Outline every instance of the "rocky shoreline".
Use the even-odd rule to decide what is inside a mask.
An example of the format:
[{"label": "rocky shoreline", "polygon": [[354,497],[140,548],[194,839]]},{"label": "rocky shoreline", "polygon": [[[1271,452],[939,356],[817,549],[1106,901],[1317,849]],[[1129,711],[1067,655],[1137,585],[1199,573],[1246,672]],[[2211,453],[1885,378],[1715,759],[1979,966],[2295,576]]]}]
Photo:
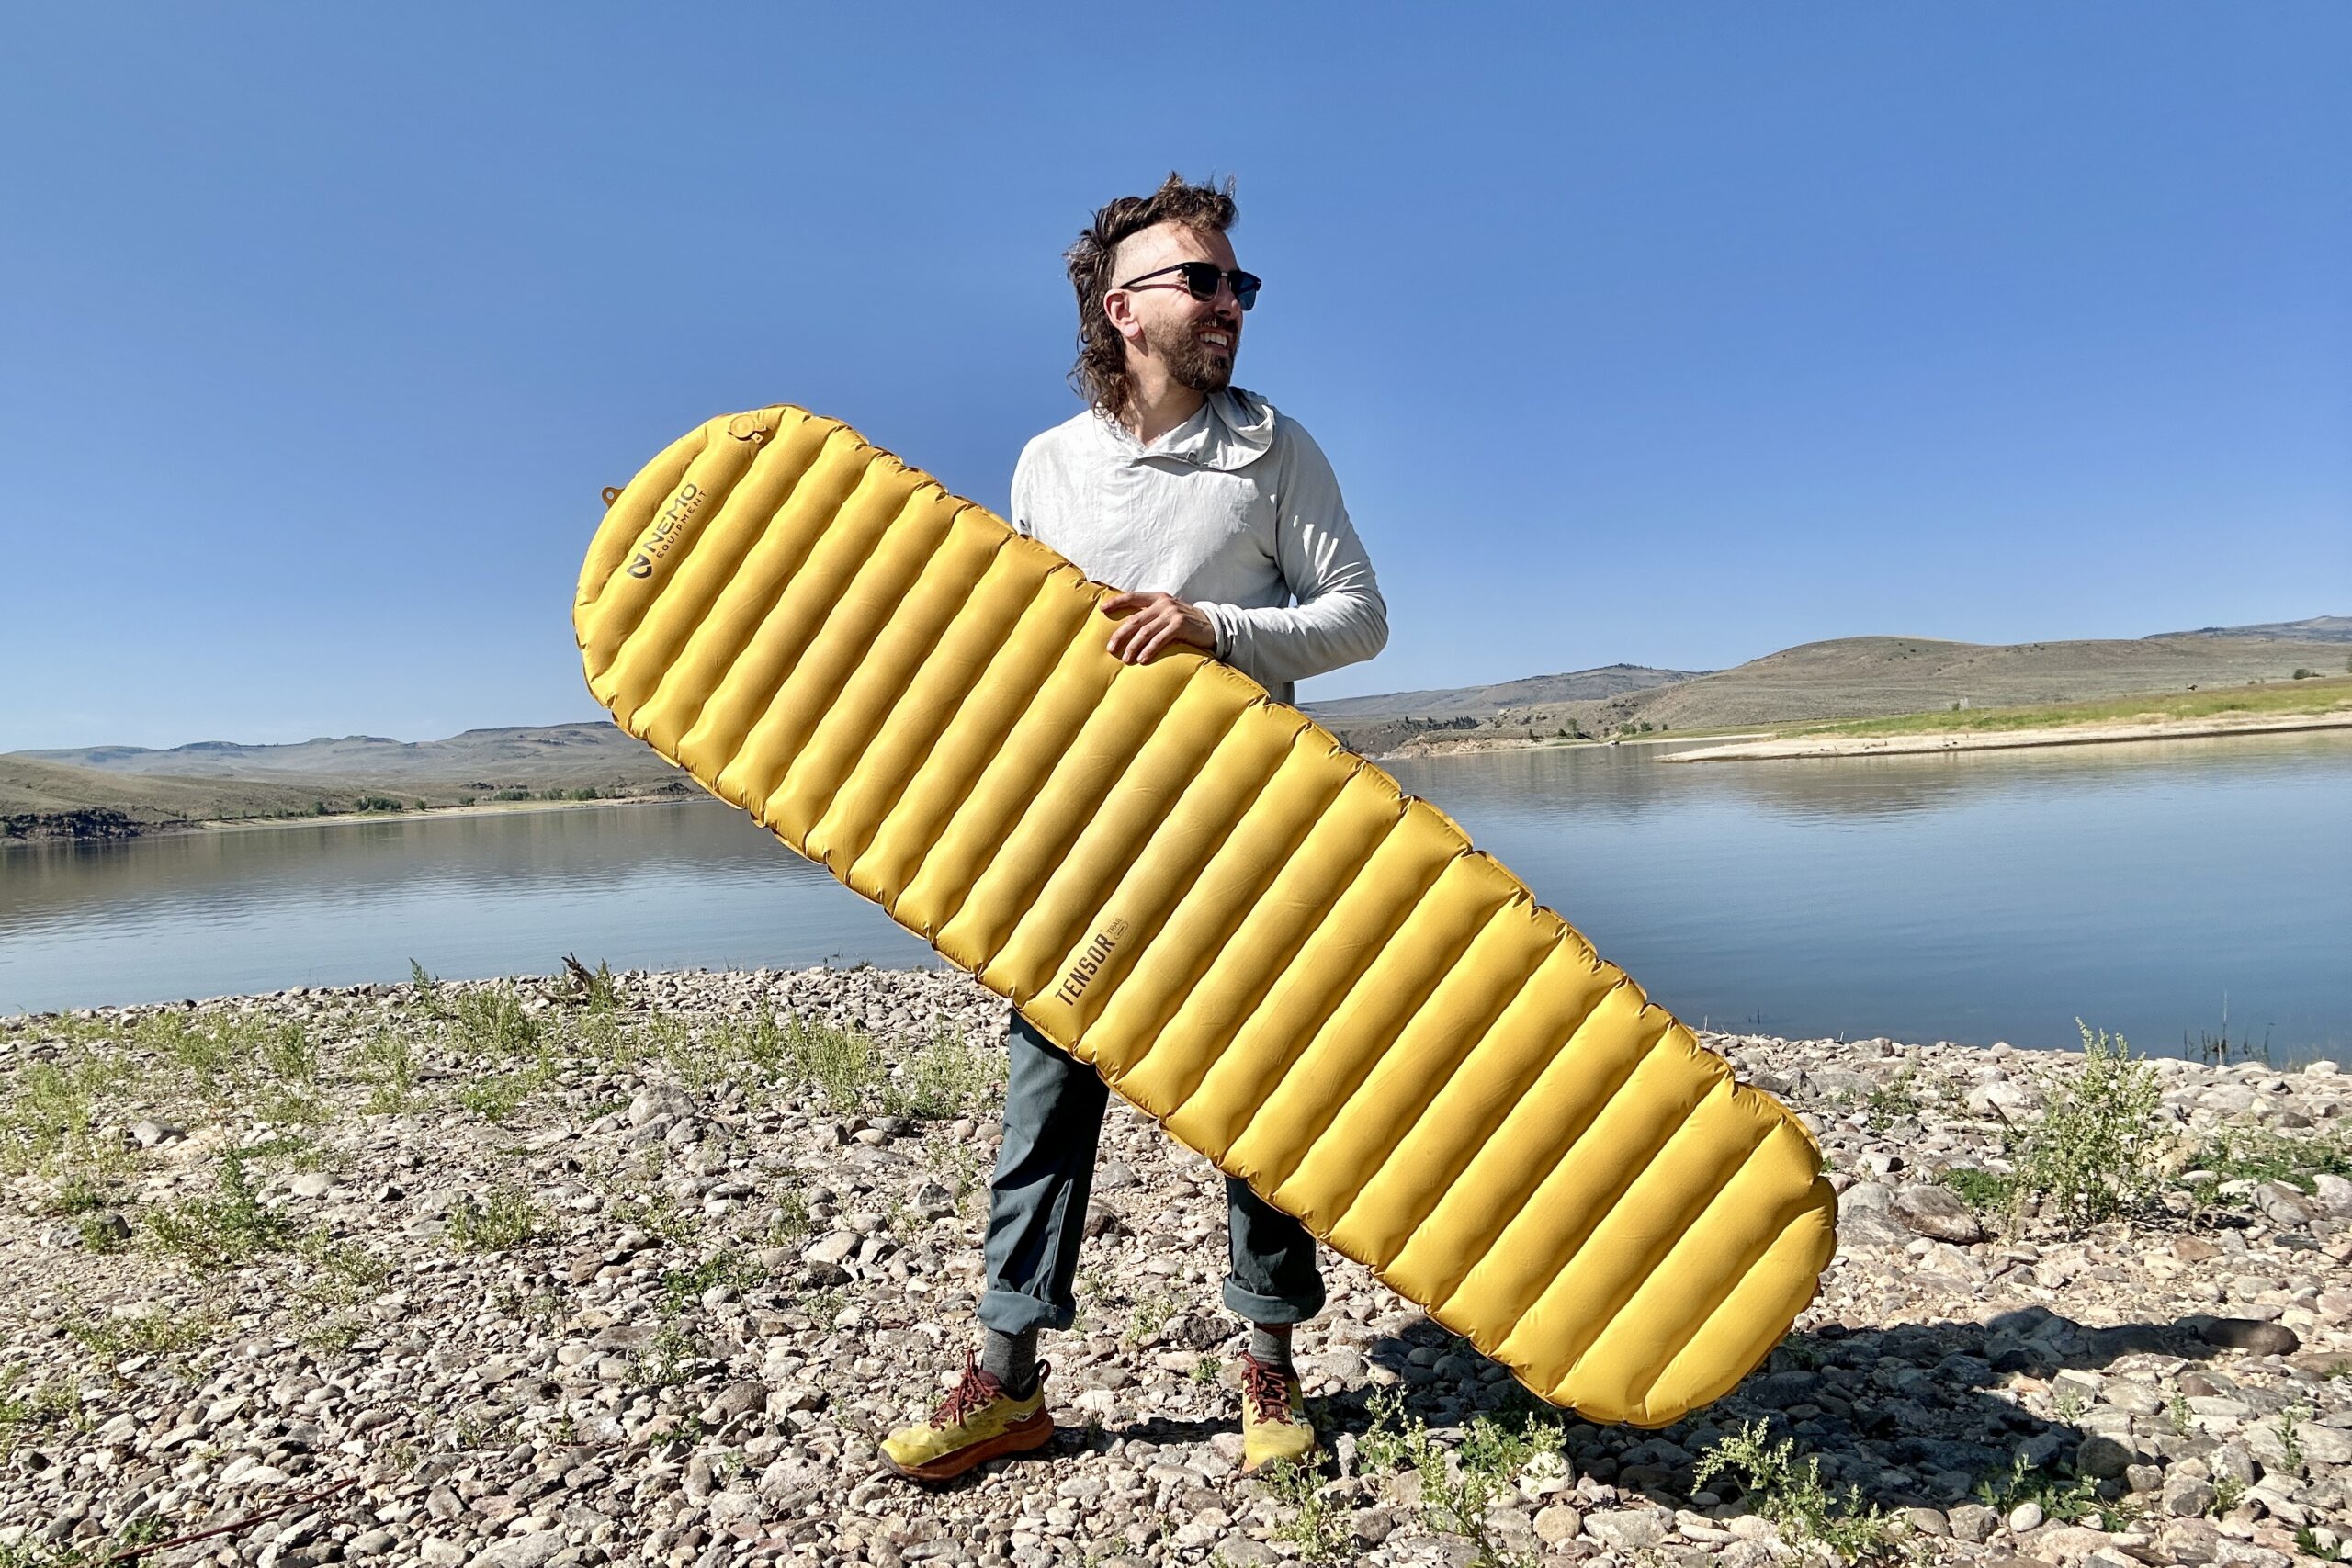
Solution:
[{"label": "rocky shoreline", "polygon": [[1302,1368],[1334,1455],[1317,1473],[1238,1480],[1233,1323],[1218,1307],[1223,1206],[1212,1168],[1114,1100],[1072,1333],[1048,1337],[1053,1447],[933,1492],[878,1474],[874,1439],[939,1396],[970,1337],[986,1170],[994,1148],[1002,1005],[958,975],[865,970],[569,976],[336,989],[0,1021],[0,1562],[199,1564],[943,1563],[1521,1563],[1749,1568],[1796,1558],[2273,1567],[2336,1556],[2352,1513],[2352,1078],[2334,1068],[2152,1062],[2114,1218],[2032,1191],[2022,1149],[2074,1112],[2100,1065],[2075,1054],[1709,1034],[1708,1043],[1815,1125],[1841,1190],[1841,1251],[1795,1331],[1736,1392],[1660,1432],[1599,1427],[1536,1407],[1498,1368],[1340,1258],[1326,1257],[1331,1308],[1300,1335]]}]

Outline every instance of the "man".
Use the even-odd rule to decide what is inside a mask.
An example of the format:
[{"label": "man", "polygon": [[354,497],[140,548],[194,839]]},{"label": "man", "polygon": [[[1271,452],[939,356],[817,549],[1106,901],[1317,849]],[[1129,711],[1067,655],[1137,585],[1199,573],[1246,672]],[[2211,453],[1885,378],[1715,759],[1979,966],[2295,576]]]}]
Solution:
[{"label": "man", "polygon": [[[1102,209],[1066,257],[1080,312],[1080,357],[1070,378],[1089,409],[1027,444],[1012,481],[1015,525],[1065,554],[1093,580],[1125,589],[1106,602],[1108,650],[1133,664],[1185,646],[1230,662],[1289,702],[1295,680],[1374,656],[1385,642],[1385,608],[1327,460],[1303,428],[1230,382],[1246,314],[1261,282],[1238,269],[1227,232],[1237,218],[1231,189],[1188,184],[1173,174],[1152,196],[1123,197]],[[1098,1076],[1049,1043],[1016,1012],[1012,1017],[1003,1141],[991,1181],[980,1351],[930,1420],[891,1434],[882,1450],[892,1468],[916,1480],[943,1481],[997,1455],[1039,1448],[1052,1436],[1035,1346],[1041,1328],[1068,1329],[1076,1313],[1072,1286],[1107,1090]],[[1241,1399],[1245,1469],[1309,1456],[1317,1447],[1290,1359],[1291,1328],[1318,1313],[1325,1300],[1312,1237],[1299,1223],[1228,1179],[1230,1267],[1223,1299],[1250,1327]]]}]

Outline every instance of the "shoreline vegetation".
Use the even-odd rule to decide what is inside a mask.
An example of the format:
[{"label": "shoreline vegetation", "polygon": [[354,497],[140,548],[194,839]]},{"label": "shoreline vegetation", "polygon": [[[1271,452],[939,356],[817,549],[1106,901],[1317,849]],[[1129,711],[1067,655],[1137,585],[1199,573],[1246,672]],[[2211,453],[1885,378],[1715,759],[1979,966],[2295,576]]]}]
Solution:
[{"label": "shoreline vegetation", "polygon": [[2238,736],[2352,728],[2352,678],[2308,677],[2291,683],[2272,682],[2211,691],[2188,691],[2068,703],[1971,708],[1956,704],[1944,710],[1833,723],[1745,726],[1728,732],[1642,730],[1608,737],[1469,738],[1432,743],[1391,756],[1442,755],[1565,745],[1665,744],[1712,739],[1720,744],[1660,757],[1667,762],[1810,759],[1933,753]]},{"label": "shoreline vegetation", "polygon": [[1072,1330],[1050,1337],[1052,1447],[933,1492],[879,1475],[875,1438],[936,1400],[967,1345],[1001,1098],[1003,1004],[958,974],[917,969],[621,974],[577,964],[557,976],[349,987],[0,1020],[0,1564],[62,1568],[211,1532],[202,1561],[291,1568],[356,1560],[439,1564],[758,1563],[1472,1565],[1522,1568],[2049,1562],[2080,1568],[2279,1568],[2340,1555],[2352,1501],[2352,1079],[2332,1064],[2143,1058],[2089,1029],[2079,1052],[1704,1033],[1746,1080],[1786,1101],[1817,1135],[1840,1201],[1840,1249],[1794,1329],[1736,1390],[1661,1430],[1598,1426],[1533,1402],[1494,1363],[1349,1261],[1326,1254],[1330,1305],[1299,1334],[1302,1379],[1335,1457],[1315,1472],[1238,1476],[1238,1324],[1219,1304],[1225,1205],[1216,1172],[1116,1100],[1106,1127]]},{"label": "shoreline vegetation", "polygon": [[496,792],[488,798],[459,796],[445,803],[388,795],[362,797],[365,803],[352,809],[322,808],[257,815],[141,822],[117,809],[95,807],[58,813],[30,814],[0,821],[0,852],[10,846],[184,836],[195,834],[548,812],[602,807],[672,803],[707,797],[699,786],[682,779],[654,787],[515,789]]}]

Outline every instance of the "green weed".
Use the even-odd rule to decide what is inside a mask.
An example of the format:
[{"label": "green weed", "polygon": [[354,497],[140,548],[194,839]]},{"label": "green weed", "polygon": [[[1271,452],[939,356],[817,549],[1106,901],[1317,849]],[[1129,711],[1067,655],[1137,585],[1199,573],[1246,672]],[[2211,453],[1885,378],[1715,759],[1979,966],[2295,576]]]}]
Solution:
[{"label": "green weed", "polygon": [[119,1160],[120,1152],[99,1150],[94,1138],[98,1095],[117,1083],[117,1065],[98,1054],[76,1048],[60,1063],[36,1062],[17,1074],[15,1090],[0,1106],[0,1171],[8,1174],[54,1170],[70,1162],[96,1161],[103,1166]]},{"label": "green weed", "polygon": [[541,1035],[541,1024],[526,1008],[512,984],[502,982],[456,994],[448,1011],[460,1043],[478,1055],[512,1060],[534,1055]]},{"label": "green weed", "polygon": [[903,1066],[897,1078],[884,1087],[884,1109],[889,1112],[922,1119],[948,1119],[968,1113],[1001,1089],[1004,1059],[1001,1052],[978,1050],[965,1039],[941,1030]]},{"label": "green weed", "polygon": [[2021,1450],[2013,1459],[2012,1468],[2006,1476],[1993,1475],[1980,1478],[1975,1494],[1984,1506],[2005,1516],[2029,1501],[2039,1506],[2047,1518],[2075,1521],[2100,1508],[2095,1482],[2089,1477],[2062,1477],[2033,1464]]},{"label": "green weed", "polygon": [[481,1252],[511,1250],[535,1238],[545,1218],[525,1190],[503,1183],[490,1189],[479,1201],[469,1195],[450,1207],[447,1219],[446,1235],[450,1244],[465,1251]]},{"label": "green weed", "polygon": [[2011,1207],[2016,1200],[2015,1179],[1975,1168],[1957,1167],[1946,1169],[1937,1179],[1951,1190],[1972,1208],[1983,1212],[2001,1211]]},{"label": "green weed", "polygon": [[1436,1441],[1420,1418],[1405,1416],[1401,1396],[1379,1390],[1367,1401],[1373,1422],[1358,1441],[1359,1461],[1375,1472],[1409,1468],[1419,1475],[1419,1508],[1423,1524],[1432,1530],[1462,1536],[1473,1545],[1475,1568],[1514,1568],[1527,1559],[1506,1554],[1491,1535],[1487,1516],[1493,1507],[1511,1494],[1517,1472],[1537,1453],[1559,1451],[1561,1438],[1558,1427],[1540,1418],[1523,1418],[1516,1427],[1482,1416],[1472,1422],[1458,1450],[1451,1453]]},{"label": "green weed", "polygon": [[208,1341],[219,1325],[216,1318],[205,1314],[180,1315],[160,1310],[134,1314],[99,1316],[69,1324],[65,1332],[97,1362],[107,1369],[133,1355],[168,1355],[185,1351]]},{"label": "green weed", "polygon": [[2197,1156],[2198,1166],[2212,1174],[2210,1182],[2200,1183],[2196,1195],[2201,1203],[2227,1201],[2218,1190],[2222,1183],[2232,1180],[2275,1181],[2295,1188],[2307,1195],[2314,1193],[2317,1175],[2352,1176],[2352,1133],[2338,1131],[2301,1138],[2266,1130],[2231,1128],[2222,1130]]},{"label": "green weed", "polygon": [[1800,1468],[1793,1439],[1768,1440],[1768,1427],[1758,1420],[1718,1442],[1698,1460],[1692,1476],[1701,1486],[1720,1473],[1732,1473],[1740,1483],[1755,1512],[1778,1527],[1785,1542],[1795,1548],[1820,1547],[1848,1563],[1889,1557],[1897,1551],[1901,1529],[1892,1516],[1864,1501],[1858,1486],[1849,1484],[1842,1497],[1832,1495],[1821,1481],[1819,1457],[1808,1455]]},{"label": "green weed", "polygon": [[294,1232],[290,1221],[264,1206],[245,1166],[254,1151],[229,1148],[220,1155],[216,1197],[188,1200],[150,1214],[145,1221],[157,1244],[203,1270],[225,1269],[284,1247]]},{"label": "green weed", "polygon": [[2153,1185],[2154,1160],[2162,1134],[2154,1118],[2161,1100],[2161,1083],[2146,1062],[2132,1060],[2125,1040],[2079,1023],[2084,1058],[2055,1100],[2023,1135],[2015,1185],[2019,1198],[2038,1201],[2041,1216],[2063,1226],[2081,1227],[2119,1214],[2143,1200]]},{"label": "green weed", "polygon": [[395,1030],[379,1029],[354,1053],[353,1063],[356,1077],[370,1089],[365,1107],[370,1114],[397,1113],[409,1106],[418,1077],[418,1065],[413,1042]]},{"label": "green weed", "polygon": [[69,1383],[53,1381],[19,1392],[20,1370],[0,1368],[0,1461],[10,1458],[20,1445],[59,1427],[80,1427],[85,1424],[79,1391]]},{"label": "green weed", "polygon": [[691,1269],[664,1270],[660,1280],[663,1314],[673,1318],[695,1307],[703,1294],[714,1286],[724,1285],[741,1292],[750,1290],[765,1280],[765,1273],[757,1264],[724,1247]]},{"label": "green weed", "polygon": [[1273,1526],[1273,1538],[1296,1547],[1296,1560],[1309,1563],[1327,1563],[1345,1561],[1351,1542],[1347,1514],[1322,1495],[1319,1472],[1284,1460],[1272,1467],[1264,1483],[1269,1496],[1278,1505],[1289,1510],[1291,1516]]}]

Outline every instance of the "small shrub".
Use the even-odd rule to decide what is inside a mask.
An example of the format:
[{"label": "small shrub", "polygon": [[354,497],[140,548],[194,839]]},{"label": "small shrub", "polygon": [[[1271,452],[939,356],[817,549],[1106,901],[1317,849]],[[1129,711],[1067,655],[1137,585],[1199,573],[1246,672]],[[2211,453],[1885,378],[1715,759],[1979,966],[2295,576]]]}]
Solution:
[{"label": "small shrub", "polygon": [[84,1426],[85,1417],[79,1393],[71,1383],[51,1381],[19,1393],[17,1386],[23,1373],[17,1369],[0,1369],[0,1461],[10,1458],[19,1444],[57,1427]]},{"label": "small shrub", "polygon": [[1457,1451],[1450,1452],[1438,1443],[1420,1419],[1404,1415],[1402,1397],[1385,1390],[1374,1393],[1367,1404],[1374,1422],[1359,1439],[1358,1461],[1370,1472],[1412,1469],[1419,1477],[1419,1510],[1425,1528],[1465,1538],[1475,1550],[1475,1568],[1507,1568],[1510,1562],[1491,1538],[1487,1518],[1489,1511],[1511,1494],[1516,1472],[1538,1453],[1557,1453],[1562,1443],[1558,1427],[1541,1418],[1524,1419],[1515,1427],[1482,1416],[1472,1422]]},{"label": "small shrub", "polygon": [[816,1089],[837,1113],[858,1110],[877,1080],[877,1055],[872,1040],[861,1032],[822,1025],[804,1025],[796,1021],[790,1029],[787,1046],[797,1078]]},{"label": "small shrub", "polygon": [[365,1108],[371,1113],[393,1113],[407,1108],[418,1077],[418,1066],[413,1043],[398,1031],[380,1029],[373,1032],[353,1055],[357,1077],[370,1090]]},{"label": "small shrub", "polygon": [[104,1156],[93,1141],[97,1096],[109,1086],[107,1062],[96,1055],[76,1051],[62,1063],[35,1062],[17,1076],[16,1090],[0,1106],[0,1172],[14,1174],[56,1168],[61,1161]]},{"label": "small shrub", "polygon": [[2038,1201],[2043,1216],[2064,1225],[2082,1226],[2107,1219],[2136,1204],[2150,1190],[2161,1133],[2154,1119],[2161,1100],[2161,1084],[2147,1063],[2132,1060],[2125,1040],[2078,1022],[2084,1047],[2083,1062],[2056,1100],[2024,1136],[2017,1174],[2018,1195]]},{"label": "small shrub", "polygon": [[526,1010],[512,985],[501,983],[457,994],[449,1010],[461,1043],[478,1053],[512,1059],[530,1055],[538,1043],[542,1029],[537,1020]]},{"label": "small shrub", "polygon": [[2014,1456],[2011,1471],[2005,1476],[1981,1477],[1975,1494],[1987,1507],[2006,1516],[2026,1502],[2035,1503],[2052,1519],[2074,1521],[2099,1509],[2095,1482],[2089,1477],[2062,1477],[2031,1463],[2024,1452]]},{"label": "small shrub", "polygon": [[1995,1211],[2007,1208],[2013,1203],[2015,1196],[2015,1179],[1975,1168],[1957,1167],[1945,1170],[1937,1179],[1973,1208],[1981,1211]]},{"label": "small shrub", "polygon": [[1865,1503],[1858,1486],[1849,1485],[1842,1497],[1833,1496],[1821,1481],[1819,1456],[1808,1456],[1800,1469],[1792,1438],[1769,1443],[1767,1427],[1758,1420],[1720,1441],[1699,1459],[1692,1475],[1702,1486],[1717,1474],[1730,1472],[1741,1483],[1756,1513],[1776,1525],[1791,1547],[1822,1547],[1847,1563],[1884,1557],[1893,1552],[1899,1538],[1897,1523],[1884,1510]]},{"label": "small shrub", "polygon": [[464,1250],[479,1252],[509,1250],[527,1243],[537,1235],[544,1218],[527,1193],[513,1186],[502,1185],[490,1189],[480,1201],[469,1196],[451,1207],[447,1214],[446,1235],[451,1244]]},{"label": "small shrub", "polygon": [[220,1155],[217,1197],[187,1201],[151,1214],[146,1222],[158,1245],[204,1269],[224,1269],[284,1247],[294,1231],[288,1220],[264,1206],[245,1166],[253,1151],[230,1148]]},{"label": "small shrub", "polygon": [[1003,1078],[1003,1055],[978,1049],[961,1037],[941,1030],[903,1066],[896,1081],[885,1087],[884,1104],[887,1111],[921,1119],[947,1119],[969,1113],[1001,1089]]},{"label": "small shrub", "polygon": [[164,1355],[183,1351],[208,1341],[218,1322],[206,1314],[180,1315],[159,1310],[141,1314],[103,1316],[69,1324],[65,1332],[96,1361],[107,1369],[133,1354]]},{"label": "small shrub", "polygon": [[1296,1560],[1309,1564],[1346,1562],[1351,1541],[1348,1512],[1322,1494],[1319,1472],[1285,1460],[1273,1466],[1264,1483],[1269,1497],[1291,1515],[1273,1525],[1273,1538],[1296,1547]]},{"label": "small shrub", "polygon": [[486,1075],[460,1086],[456,1093],[458,1103],[466,1110],[495,1124],[510,1120],[533,1095],[555,1080],[556,1067],[552,1055],[547,1055],[534,1066],[510,1073]]},{"label": "small shrub", "polygon": [[411,998],[426,1013],[433,1016],[446,1015],[446,1001],[440,981],[427,971],[419,961],[412,958],[410,962],[410,977],[409,986]]},{"label": "small shrub", "polygon": [[2213,1174],[2211,1187],[2198,1194],[2202,1202],[2222,1201],[2218,1186],[2230,1180],[2277,1181],[2309,1194],[2316,1192],[2315,1178],[2322,1174],[2352,1176],[2352,1133],[2336,1131],[2300,1137],[2265,1130],[2227,1128],[2199,1154],[2196,1164]]},{"label": "small shrub", "polygon": [[701,1296],[714,1286],[726,1285],[740,1292],[754,1287],[766,1278],[760,1267],[731,1250],[724,1247],[692,1269],[664,1270],[660,1280],[663,1314],[673,1317],[684,1314],[697,1304]]}]

